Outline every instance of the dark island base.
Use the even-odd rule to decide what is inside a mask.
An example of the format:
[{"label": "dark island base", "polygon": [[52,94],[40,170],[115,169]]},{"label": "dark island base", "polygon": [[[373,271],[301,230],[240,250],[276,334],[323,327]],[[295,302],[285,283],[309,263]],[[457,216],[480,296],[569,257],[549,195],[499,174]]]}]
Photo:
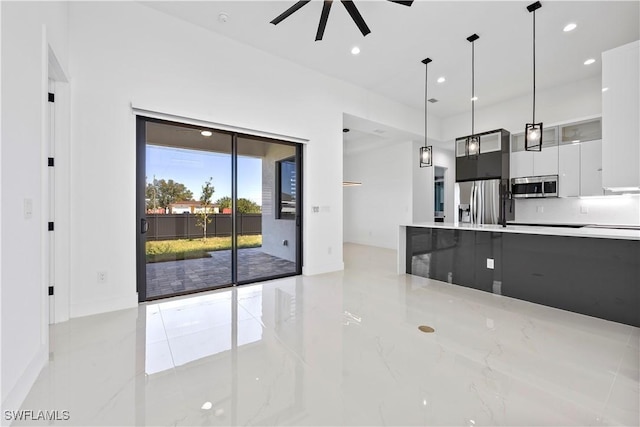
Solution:
[{"label": "dark island base", "polygon": [[[640,327],[640,242],[635,240],[558,236],[435,228],[407,227],[406,254],[406,273],[417,275],[507,296],[617,322]],[[488,268],[488,259],[493,261],[493,269]]]}]

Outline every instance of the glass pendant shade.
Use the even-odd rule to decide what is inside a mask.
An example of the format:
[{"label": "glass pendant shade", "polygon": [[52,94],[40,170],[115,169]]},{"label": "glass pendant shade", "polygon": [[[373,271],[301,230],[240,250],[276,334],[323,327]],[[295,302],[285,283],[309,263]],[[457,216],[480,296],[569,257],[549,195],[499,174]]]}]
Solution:
[{"label": "glass pendant shade", "polygon": [[543,124],[541,123],[527,123],[525,130],[525,151],[541,151],[542,147]]},{"label": "glass pendant shade", "polygon": [[424,147],[420,147],[420,167],[431,167],[433,163],[432,154],[432,146],[422,146]]},{"label": "glass pendant shade", "polygon": [[465,147],[466,151],[466,156],[470,158],[477,158],[480,152],[480,140],[479,136],[472,135],[466,139]]},{"label": "glass pendant shade", "polygon": [[474,42],[479,39],[478,35],[474,33],[466,39],[471,43],[472,49],[472,79],[471,84],[472,88],[471,99],[471,131],[472,135],[466,138],[465,145],[466,157],[470,159],[478,159],[480,152],[480,137],[475,134],[475,128],[474,124],[475,120],[475,102],[477,99],[475,95],[475,47]]},{"label": "glass pendant shade", "polygon": [[419,167],[431,167],[433,163],[432,160],[432,146],[427,145],[428,138],[427,134],[428,126],[428,117],[427,113],[428,99],[428,64],[432,61],[429,57],[421,61],[425,66],[425,137],[424,135],[425,141],[424,146],[420,148],[420,158]]},{"label": "glass pendant shade", "polygon": [[533,118],[532,123],[526,123],[525,128],[525,151],[542,151],[542,144],[543,126],[542,122],[538,123],[535,123],[536,96],[536,74],[535,72],[536,68],[535,63],[536,65],[535,32],[536,26],[535,15],[535,11],[542,7],[540,1],[537,1],[527,6],[527,10],[532,13],[533,21],[533,98]]}]

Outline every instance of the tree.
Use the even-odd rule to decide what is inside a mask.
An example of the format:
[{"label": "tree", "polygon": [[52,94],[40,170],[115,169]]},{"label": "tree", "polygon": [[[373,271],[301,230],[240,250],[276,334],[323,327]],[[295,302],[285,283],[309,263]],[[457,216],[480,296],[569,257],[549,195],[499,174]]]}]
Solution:
[{"label": "tree", "polygon": [[237,209],[238,213],[248,214],[251,213],[261,213],[261,207],[254,202],[248,199],[244,198],[240,198],[237,202]]},{"label": "tree", "polygon": [[162,208],[167,209],[170,204],[182,201],[193,201],[193,194],[184,184],[176,182],[171,179],[167,180],[163,179],[158,180],[154,178],[152,182],[147,184],[146,190],[147,208]]},{"label": "tree", "polygon": [[219,206],[218,207],[221,213],[225,208],[231,209],[232,203],[231,197],[225,196],[216,201],[215,204]]},{"label": "tree", "polygon": [[[237,202],[237,212],[242,214],[249,213],[261,213],[261,207],[254,202],[248,199],[244,198],[239,198]],[[232,201],[230,197],[226,196],[217,200],[216,203],[221,211],[226,208],[231,209]]]},{"label": "tree", "polygon": [[206,241],[207,235],[207,226],[212,220],[211,216],[213,213],[212,201],[212,197],[215,191],[214,187],[212,184],[212,176],[204,184],[202,187],[202,191],[200,199],[201,205],[202,210],[199,210],[195,213],[198,217],[196,223],[199,227],[200,225],[203,229],[203,241]]}]

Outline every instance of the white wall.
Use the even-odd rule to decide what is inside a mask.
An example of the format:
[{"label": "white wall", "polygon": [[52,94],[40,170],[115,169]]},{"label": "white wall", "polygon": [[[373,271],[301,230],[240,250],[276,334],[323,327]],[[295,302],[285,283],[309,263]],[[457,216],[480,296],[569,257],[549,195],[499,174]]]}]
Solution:
[{"label": "white wall", "polygon": [[[295,155],[295,147],[286,145],[268,144],[262,162],[262,191],[263,195],[262,204],[262,251],[268,254],[291,261],[295,261],[296,249],[296,221],[291,219],[276,219],[275,215],[277,207],[275,204],[277,196],[276,175],[276,162]],[[289,245],[285,246],[281,242],[286,239]]]},{"label": "white wall", "polygon": [[413,197],[412,180],[412,165],[414,158],[417,166],[417,156],[412,155],[414,144],[410,141],[405,142],[391,142],[386,145],[377,145],[376,148],[347,152],[344,157],[344,171],[346,180],[362,182],[362,186],[344,187],[344,241],[354,243],[396,249],[397,245],[398,226],[412,221],[412,201]]},{"label": "white wall", "polygon": [[[72,78],[72,224],[71,316],[77,316],[132,306],[136,304],[135,263],[135,128],[130,103],[151,109],[209,121],[307,139],[305,146],[303,252],[305,275],[342,269],[342,121],[344,112],[417,133],[424,122],[421,113],[356,87],[322,75],[133,2],[70,2],[70,74]],[[95,276],[98,270],[108,271],[108,283],[98,287]],[[310,206],[321,206],[320,213],[312,213]],[[96,229],[96,223],[105,225]]]},{"label": "white wall", "polygon": [[[65,67],[68,61],[67,5],[59,3],[2,2],[2,130],[1,134],[2,214],[1,230],[2,236],[1,280],[2,284],[2,367],[2,409],[17,409],[48,357],[48,327],[47,292],[48,278],[45,267],[45,248],[47,212],[46,199],[46,155],[45,146],[48,129],[46,125],[48,45],[54,50],[61,65]],[[25,199],[32,199],[33,211],[31,218],[25,218],[23,208]]]}]

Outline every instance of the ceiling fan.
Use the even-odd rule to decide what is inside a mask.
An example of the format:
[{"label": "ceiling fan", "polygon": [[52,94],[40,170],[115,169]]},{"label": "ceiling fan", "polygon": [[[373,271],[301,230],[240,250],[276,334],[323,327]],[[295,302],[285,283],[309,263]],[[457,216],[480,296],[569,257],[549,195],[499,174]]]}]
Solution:
[{"label": "ceiling fan", "polygon": [[[347,0],[339,0],[343,5],[363,35],[364,37],[371,32],[369,28],[356,7],[353,1]],[[315,40],[317,41],[322,40],[333,1],[334,0],[324,0],[324,3]],[[288,9],[271,21],[272,24],[277,25],[292,14],[310,2],[310,0],[300,0]],[[408,1],[400,0],[386,0],[393,3],[397,3],[406,6],[412,6],[413,0]]]}]

